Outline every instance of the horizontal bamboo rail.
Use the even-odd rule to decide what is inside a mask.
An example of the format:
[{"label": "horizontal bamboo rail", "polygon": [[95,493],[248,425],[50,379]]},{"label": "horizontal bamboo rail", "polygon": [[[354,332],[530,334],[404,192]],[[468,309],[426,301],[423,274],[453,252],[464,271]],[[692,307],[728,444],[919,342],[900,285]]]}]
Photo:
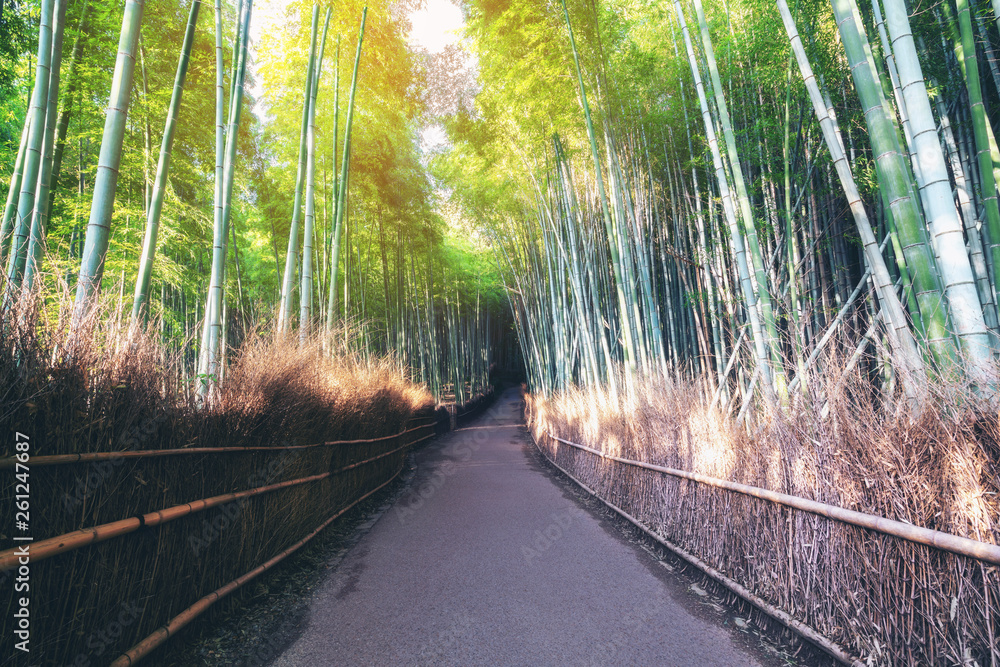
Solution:
[{"label": "horizontal bamboo rail", "polygon": [[[399,452],[433,436],[429,434],[395,449],[332,471],[246,490],[219,495],[100,525],[75,531],[28,544],[28,557],[34,562],[66,552],[133,532],[144,526],[155,526],[237,500],[324,479],[375,461]],[[18,547],[0,551],[0,572],[17,567],[19,558],[25,557]]]},{"label": "horizontal bamboo rail", "polygon": [[[390,435],[368,439],[329,441],[305,445],[265,446],[223,447],[197,447],[155,450],[131,450],[54,455],[31,457],[30,462],[31,467],[135,458],[151,458],[167,456],[199,454],[215,454],[260,451],[284,451],[340,445],[373,443],[400,437],[410,432],[434,426],[437,420]],[[16,456],[0,458],[0,469],[13,468],[17,462]]]},{"label": "horizontal bamboo rail", "polygon": [[138,643],[111,663],[111,667],[128,667],[133,665],[188,624],[192,620],[204,612],[217,601],[228,595],[270,568],[300,548],[336,519],[367,498],[383,488],[396,479],[401,471],[402,466],[390,479],[357,499],[328,518],[314,530],[302,539],[256,568],[203,597]]},{"label": "horizontal bamboo rail", "polygon": [[619,463],[647,469],[680,478],[754,497],[797,509],[915,543],[933,547],[951,553],[972,558],[1000,566],[1000,546],[907,523],[843,508],[816,501],[699,474],[614,456],[589,447],[554,436],[546,430],[544,434],[553,440]]},{"label": "horizontal bamboo rail", "polygon": [[[539,448],[532,433],[532,441],[546,459],[584,490],[679,557],[695,566],[712,579],[753,605],[783,625],[806,639],[837,660],[852,667],[864,667],[864,663],[851,655],[842,647],[813,628],[757,596],[740,584],[709,565],[696,556],[652,531],[647,526],[631,515],[604,498],[550,458]],[[547,437],[555,437],[546,432]]]}]

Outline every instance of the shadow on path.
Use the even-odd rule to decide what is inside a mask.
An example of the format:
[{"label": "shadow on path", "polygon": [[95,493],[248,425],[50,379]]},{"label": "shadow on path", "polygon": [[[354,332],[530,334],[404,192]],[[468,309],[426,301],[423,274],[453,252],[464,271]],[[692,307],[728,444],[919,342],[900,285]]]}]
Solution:
[{"label": "shadow on path", "polygon": [[510,389],[484,415],[415,454],[416,472],[409,486],[312,593],[294,638],[271,664],[275,667],[315,665],[592,665],[777,665],[778,660],[748,648],[743,636],[702,612],[685,585],[560,483],[538,461],[521,421],[521,396]]}]

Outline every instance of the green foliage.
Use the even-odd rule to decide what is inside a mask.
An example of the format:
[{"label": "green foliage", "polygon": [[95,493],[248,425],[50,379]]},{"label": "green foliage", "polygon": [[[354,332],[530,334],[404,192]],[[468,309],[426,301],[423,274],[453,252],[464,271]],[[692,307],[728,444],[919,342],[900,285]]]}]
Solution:
[{"label": "green foliage", "polygon": [[4,2],[0,11],[0,173],[9,174],[17,154],[20,132],[27,106],[33,72],[33,59],[23,57],[37,45],[37,24],[40,11],[38,1],[25,1]]}]

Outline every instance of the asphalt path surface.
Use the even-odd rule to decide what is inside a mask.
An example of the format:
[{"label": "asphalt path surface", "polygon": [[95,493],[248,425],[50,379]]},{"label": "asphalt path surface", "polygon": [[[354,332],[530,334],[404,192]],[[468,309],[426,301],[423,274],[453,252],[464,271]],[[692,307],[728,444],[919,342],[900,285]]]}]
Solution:
[{"label": "asphalt path surface", "polygon": [[722,627],[716,617],[702,613],[688,588],[644,551],[629,543],[607,519],[588,509],[533,458],[521,415],[521,397],[516,390],[507,390],[483,416],[415,453],[416,474],[410,487],[357,543],[314,593],[297,637],[271,665],[277,667],[344,665],[769,665],[775,661],[749,647],[734,629]]}]

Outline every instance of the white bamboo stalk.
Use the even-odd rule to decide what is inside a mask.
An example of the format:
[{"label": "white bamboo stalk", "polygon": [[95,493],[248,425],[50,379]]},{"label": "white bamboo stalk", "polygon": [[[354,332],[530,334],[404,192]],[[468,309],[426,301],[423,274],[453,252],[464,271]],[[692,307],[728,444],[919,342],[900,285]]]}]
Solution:
[{"label": "white bamboo stalk", "polygon": [[992,344],[996,350],[1000,341],[1000,327],[998,323],[997,311],[985,257],[983,243],[979,227],[979,220],[970,196],[970,188],[965,176],[965,168],[957,147],[955,137],[943,102],[939,96],[936,101],[941,128],[955,181],[955,190],[969,244],[970,261],[975,275],[980,301],[983,305],[984,317],[988,329],[992,330]]},{"label": "white bamboo stalk", "polygon": [[913,132],[906,100],[903,92],[895,54],[886,30],[886,22],[883,18],[879,0],[872,0],[872,5],[876,28],[883,48],[883,58],[890,77],[899,118],[910,162],[915,175],[919,179],[920,164],[918,160],[913,142]]},{"label": "white bamboo stalk", "polygon": [[950,307],[951,320],[967,358],[977,373],[987,373],[991,358],[991,347],[970,261],[966,250],[962,224],[953,199],[949,177],[931,108],[922,70],[918,58],[905,6],[902,0],[885,0],[886,21],[892,41],[902,94],[910,119],[912,145],[919,167],[916,174],[931,229],[931,240],[939,260],[938,268]]},{"label": "white bamboo stalk", "polygon": [[745,308],[750,325],[757,366],[764,369],[765,377],[764,387],[769,390],[773,388],[766,343],[757,306],[757,299],[748,265],[742,233],[739,228],[736,211],[722,159],[721,153],[703,82],[699,72],[688,28],[679,1],[675,0],[675,9],[681,29],[697,92],[706,132],[706,141],[710,147],[725,216],[730,232],[730,239],[737,262],[739,277],[746,302]]},{"label": "white bamboo stalk", "polygon": [[786,0],[777,0],[777,4],[808,92],[854,218],[874,280],[889,331],[894,353],[904,371],[913,376],[913,382],[905,382],[904,387],[911,400],[917,398],[917,382],[923,370],[923,363],[904,311],[894,288],[855,182],[841,142],[820,91]]}]

